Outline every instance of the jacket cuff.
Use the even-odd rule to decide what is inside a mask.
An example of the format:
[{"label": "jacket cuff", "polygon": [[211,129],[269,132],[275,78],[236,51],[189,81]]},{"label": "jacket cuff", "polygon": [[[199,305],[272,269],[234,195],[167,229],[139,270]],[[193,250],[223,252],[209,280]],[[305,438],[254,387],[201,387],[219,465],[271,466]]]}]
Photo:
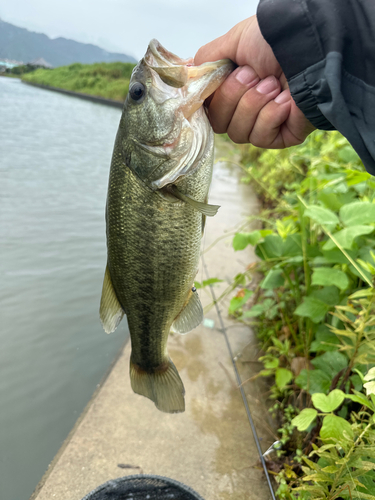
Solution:
[{"label": "jacket cuff", "polygon": [[328,119],[323,115],[318,106],[319,102],[313,93],[310,85],[306,80],[306,74],[304,73],[298,75],[289,81],[289,88],[293,99],[298,107],[314,127],[321,130],[337,130]]}]

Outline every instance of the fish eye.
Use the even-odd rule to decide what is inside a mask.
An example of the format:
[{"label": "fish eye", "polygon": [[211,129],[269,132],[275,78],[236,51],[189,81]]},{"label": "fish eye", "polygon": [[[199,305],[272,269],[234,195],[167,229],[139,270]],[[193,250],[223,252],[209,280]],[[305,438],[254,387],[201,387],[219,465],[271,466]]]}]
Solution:
[{"label": "fish eye", "polygon": [[145,87],[142,83],[138,82],[135,82],[131,87],[129,91],[130,95],[130,96],[133,100],[138,101],[144,96],[145,92]]}]

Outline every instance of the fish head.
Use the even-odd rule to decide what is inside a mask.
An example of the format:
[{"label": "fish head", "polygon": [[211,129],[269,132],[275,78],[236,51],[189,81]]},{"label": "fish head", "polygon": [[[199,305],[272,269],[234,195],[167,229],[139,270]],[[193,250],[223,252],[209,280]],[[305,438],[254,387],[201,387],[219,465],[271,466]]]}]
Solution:
[{"label": "fish head", "polygon": [[182,176],[193,172],[208,147],[212,147],[212,130],[203,107],[204,100],[215,91],[234,68],[234,64],[229,59],[206,63],[195,67],[193,59],[182,59],[168,51],[156,40],[151,40],[145,55],[134,69],[130,81],[128,95],[125,102],[119,129],[120,146],[126,165],[153,190],[157,190],[175,181]]}]

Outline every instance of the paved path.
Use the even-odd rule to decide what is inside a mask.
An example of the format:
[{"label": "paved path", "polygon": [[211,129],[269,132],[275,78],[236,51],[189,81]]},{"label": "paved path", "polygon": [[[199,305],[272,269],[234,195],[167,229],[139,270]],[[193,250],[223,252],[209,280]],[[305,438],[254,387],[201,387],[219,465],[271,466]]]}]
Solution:
[{"label": "paved path", "polygon": [[[34,493],[32,500],[79,500],[90,491],[109,479],[138,473],[155,474],[174,478],[192,487],[207,500],[268,500],[270,495],[263,473],[259,467],[258,456],[240,393],[237,387],[231,361],[215,309],[211,308],[205,317],[214,321],[214,329],[202,325],[186,336],[174,335],[169,338],[169,352],[178,369],[186,389],[186,413],[170,415],[158,412],[152,402],[133,393],[130,387],[128,371],[130,351],[128,342],[110,373],[91,401]],[[222,205],[218,215],[207,221],[204,243],[205,249],[220,236],[229,231],[247,215],[256,210],[256,200],[249,187],[239,184],[237,172],[227,165],[217,164],[215,170],[210,199],[210,203]],[[229,235],[204,255],[210,276],[229,280],[255,258],[250,250],[234,253]],[[238,365],[243,381],[252,376],[255,364],[246,362],[254,358],[256,344],[249,329],[226,318],[226,303],[220,305],[234,353],[240,353]],[[264,451],[274,439],[268,427],[268,414],[264,407],[260,386],[253,382],[244,385]],[[200,291],[203,306],[212,300],[208,293]],[[197,279],[201,281],[205,277],[200,269]],[[216,288],[218,294],[226,285],[222,284]]]}]

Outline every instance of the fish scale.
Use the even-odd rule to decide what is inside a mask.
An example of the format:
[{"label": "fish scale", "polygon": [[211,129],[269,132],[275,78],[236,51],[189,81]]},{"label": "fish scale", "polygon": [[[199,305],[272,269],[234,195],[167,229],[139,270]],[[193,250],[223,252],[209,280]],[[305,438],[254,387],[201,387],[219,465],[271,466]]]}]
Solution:
[{"label": "fish scale", "polygon": [[[202,214],[183,202],[171,203],[165,200],[142,183],[132,171],[123,164],[121,156],[115,153],[111,169],[108,198],[107,232],[109,268],[116,294],[127,315],[129,327],[132,332],[132,359],[141,366],[157,367],[165,360],[166,344],[171,324],[181,309],[192,286],[198,267],[200,245],[202,229]],[[204,201],[207,197],[212,171],[212,161],[208,158],[206,164],[189,178],[182,179],[177,185],[191,196],[199,201]]]}]

